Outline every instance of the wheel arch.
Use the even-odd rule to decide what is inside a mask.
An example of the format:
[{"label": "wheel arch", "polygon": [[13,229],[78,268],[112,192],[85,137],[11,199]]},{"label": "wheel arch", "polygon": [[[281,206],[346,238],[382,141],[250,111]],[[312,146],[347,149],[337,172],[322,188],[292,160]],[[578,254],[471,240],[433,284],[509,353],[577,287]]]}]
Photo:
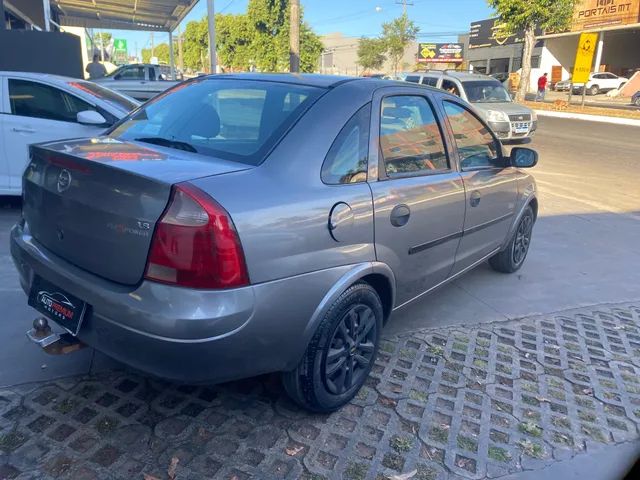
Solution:
[{"label": "wheel arch", "polygon": [[[340,278],[325,295],[313,313],[304,331],[302,340],[306,346],[313,336],[331,305],[350,287],[355,283],[363,281],[369,284],[375,289],[383,304],[384,322],[388,320],[395,301],[395,277],[390,267],[384,263],[378,262],[369,262],[356,265]],[[296,363],[290,367],[294,369],[300,359],[297,359]]]}]

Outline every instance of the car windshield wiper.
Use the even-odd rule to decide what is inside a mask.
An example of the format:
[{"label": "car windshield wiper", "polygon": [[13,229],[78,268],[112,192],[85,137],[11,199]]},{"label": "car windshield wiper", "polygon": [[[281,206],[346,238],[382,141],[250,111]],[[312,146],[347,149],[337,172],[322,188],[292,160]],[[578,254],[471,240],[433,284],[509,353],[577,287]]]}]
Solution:
[{"label": "car windshield wiper", "polygon": [[168,147],[186,151],[194,153],[197,153],[197,149],[189,143],[176,140],[173,140],[161,137],[141,137],[133,139],[136,141],[147,143],[155,144]]}]

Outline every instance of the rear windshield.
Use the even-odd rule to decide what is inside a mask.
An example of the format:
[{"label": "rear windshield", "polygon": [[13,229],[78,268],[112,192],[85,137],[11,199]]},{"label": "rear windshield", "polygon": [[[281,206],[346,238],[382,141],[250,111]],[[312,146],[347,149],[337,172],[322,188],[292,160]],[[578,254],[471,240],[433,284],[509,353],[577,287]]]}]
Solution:
[{"label": "rear windshield", "polygon": [[129,112],[141,105],[136,100],[91,82],[77,81],[75,82],[68,82],[69,86],[83,91],[112,105],[125,112]]},{"label": "rear windshield", "polygon": [[268,152],[281,136],[324,91],[320,88],[264,81],[204,78],[183,84],[149,102],[132,117],[112,130],[108,136],[124,140],[136,140],[254,165],[261,163]]},{"label": "rear windshield", "polygon": [[497,103],[510,102],[512,101],[510,96],[502,84],[497,81],[473,81],[469,82],[462,82],[468,101],[472,103]]}]

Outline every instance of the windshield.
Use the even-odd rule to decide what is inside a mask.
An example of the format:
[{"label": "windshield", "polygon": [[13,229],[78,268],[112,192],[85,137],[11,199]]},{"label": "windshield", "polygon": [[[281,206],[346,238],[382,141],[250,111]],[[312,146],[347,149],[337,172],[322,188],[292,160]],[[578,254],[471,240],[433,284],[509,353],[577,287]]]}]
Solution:
[{"label": "windshield", "polygon": [[497,103],[510,102],[512,101],[510,96],[502,84],[496,81],[476,81],[472,82],[462,82],[468,101],[472,103]]},{"label": "windshield", "polygon": [[78,81],[76,82],[68,82],[69,86],[80,90],[104,101],[124,112],[127,113],[138,107],[140,103],[131,98],[99,85],[91,82]]},{"label": "windshield", "polygon": [[261,163],[268,152],[281,136],[324,91],[320,88],[263,81],[249,81],[236,79],[202,78],[181,85],[149,102],[133,116],[115,128],[108,136],[114,138],[152,143],[175,149],[184,150],[254,165]]}]

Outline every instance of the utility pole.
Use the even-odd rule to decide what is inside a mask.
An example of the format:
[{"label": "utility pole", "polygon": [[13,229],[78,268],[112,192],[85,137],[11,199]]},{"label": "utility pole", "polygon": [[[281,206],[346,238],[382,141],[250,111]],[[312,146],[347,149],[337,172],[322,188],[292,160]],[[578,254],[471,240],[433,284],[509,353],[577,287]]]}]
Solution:
[{"label": "utility pole", "polygon": [[290,72],[295,73],[299,73],[300,69],[300,0],[290,0]]},{"label": "utility pole", "polygon": [[414,4],[413,2],[406,0],[396,0],[395,4],[402,4],[403,6],[403,15],[406,15],[407,13],[407,6],[413,6]]},{"label": "utility pole", "polygon": [[151,52],[150,57],[152,58],[154,55],[154,33],[152,30],[150,34]]},{"label": "utility pole", "polygon": [[208,27],[209,41],[210,72],[211,73],[216,74],[217,72],[216,65],[217,67],[216,45],[215,36],[215,17],[214,0],[207,0]]},{"label": "utility pole", "polygon": [[182,36],[181,32],[180,27],[178,27],[178,64],[180,71],[184,71],[183,58]]}]

